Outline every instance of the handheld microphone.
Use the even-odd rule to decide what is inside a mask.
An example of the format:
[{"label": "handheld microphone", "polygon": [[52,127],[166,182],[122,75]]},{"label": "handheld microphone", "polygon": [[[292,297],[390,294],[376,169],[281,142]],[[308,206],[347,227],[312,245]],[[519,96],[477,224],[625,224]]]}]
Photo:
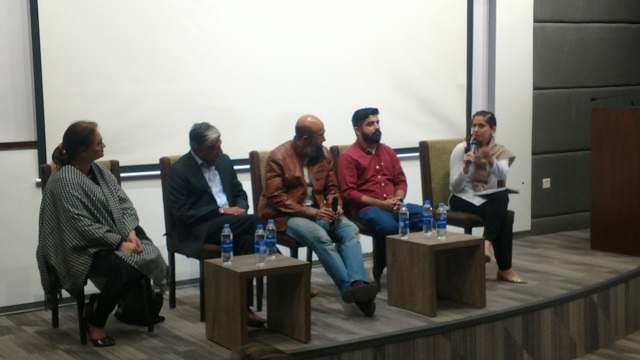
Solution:
[{"label": "handheld microphone", "polygon": [[[335,196],[334,198],[333,196],[331,208],[334,213],[337,212],[338,208],[339,201],[337,196]],[[330,224],[330,229],[334,229],[333,228],[335,221],[332,221]]]},{"label": "handheld microphone", "polygon": [[477,139],[473,139],[471,143],[471,146],[470,151],[475,154],[477,151],[477,146],[478,144]]},{"label": "handheld microphone", "polygon": [[[470,152],[472,152],[474,155],[477,151],[477,146],[478,144],[477,139],[473,139],[471,143]],[[470,165],[472,161],[468,160],[466,161],[467,165]]]}]

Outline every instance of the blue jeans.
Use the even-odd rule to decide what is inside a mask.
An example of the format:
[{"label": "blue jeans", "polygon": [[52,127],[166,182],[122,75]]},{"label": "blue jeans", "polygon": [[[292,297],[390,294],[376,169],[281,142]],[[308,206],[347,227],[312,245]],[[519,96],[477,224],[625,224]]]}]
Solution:
[{"label": "blue jeans", "polygon": [[[360,223],[377,234],[386,236],[391,235],[398,234],[399,232],[398,213],[389,212],[378,207],[372,206],[358,213],[355,219]],[[406,204],[410,214],[410,231],[413,232],[422,231],[422,206],[414,204]]]},{"label": "blue jeans", "polygon": [[[346,294],[352,282],[357,280],[368,281],[362,258],[362,250],[357,226],[342,215],[335,222],[332,229],[329,222],[322,220],[315,221],[300,217],[289,217],[285,233],[315,252],[326,271],[338,288],[341,294]],[[336,248],[336,243],[340,243],[340,252]]]}]

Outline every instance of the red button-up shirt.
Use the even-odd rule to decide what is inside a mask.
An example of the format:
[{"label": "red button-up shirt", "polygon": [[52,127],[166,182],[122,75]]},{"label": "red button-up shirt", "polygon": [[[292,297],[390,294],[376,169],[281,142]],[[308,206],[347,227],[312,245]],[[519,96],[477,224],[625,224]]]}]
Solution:
[{"label": "red button-up shirt", "polygon": [[356,142],[344,151],[339,158],[339,181],[342,195],[351,212],[351,216],[356,216],[358,212],[367,207],[360,202],[364,195],[381,200],[388,199],[394,197],[397,190],[407,191],[406,178],[395,151],[391,148],[383,144],[378,144],[374,154]]}]

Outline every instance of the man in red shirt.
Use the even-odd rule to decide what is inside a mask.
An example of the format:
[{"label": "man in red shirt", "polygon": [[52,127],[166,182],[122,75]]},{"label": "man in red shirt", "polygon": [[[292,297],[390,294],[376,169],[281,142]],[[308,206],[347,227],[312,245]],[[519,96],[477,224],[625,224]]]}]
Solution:
[{"label": "man in red shirt", "polygon": [[[349,207],[353,218],[374,232],[383,235],[377,238],[385,239],[386,235],[399,234],[398,213],[406,195],[407,187],[406,178],[395,151],[390,147],[380,142],[381,136],[379,113],[378,108],[363,108],[354,112],[352,119],[352,124],[357,137],[356,142],[344,151],[338,159],[339,165],[338,175],[343,198]],[[406,204],[410,214],[410,231],[422,231],[422,206],[414,204]],[[377,245],[380,251],[385,251],[385,245],[383,241]]]}]

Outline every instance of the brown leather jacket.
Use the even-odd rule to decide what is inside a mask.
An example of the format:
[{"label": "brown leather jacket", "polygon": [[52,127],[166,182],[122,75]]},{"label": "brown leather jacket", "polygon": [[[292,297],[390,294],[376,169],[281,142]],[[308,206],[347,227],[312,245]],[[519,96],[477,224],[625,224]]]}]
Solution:
[{"label": "brown leather jacket", "polygon": [[[280,145],[270,152],[265,167],[265,186],[259,202],[259,212],[264,220],[273,218],[278,231],[285,231],[287,221],[289,216],[298,216],[315,220],[318,209],[302,205],[307,193],[307,183],[304,176],[303,167],[303,160],[296,151],[296,144],[291,140]],[[335,176],[332,156],[327,148],[323,147],[325,155],[325,159],[319,163],[309,168],[309,175],[312,180],[314,200],[317,206],[330,206],[333,197],[338,197],[340,206],[342,206],[338,184]]]}]

